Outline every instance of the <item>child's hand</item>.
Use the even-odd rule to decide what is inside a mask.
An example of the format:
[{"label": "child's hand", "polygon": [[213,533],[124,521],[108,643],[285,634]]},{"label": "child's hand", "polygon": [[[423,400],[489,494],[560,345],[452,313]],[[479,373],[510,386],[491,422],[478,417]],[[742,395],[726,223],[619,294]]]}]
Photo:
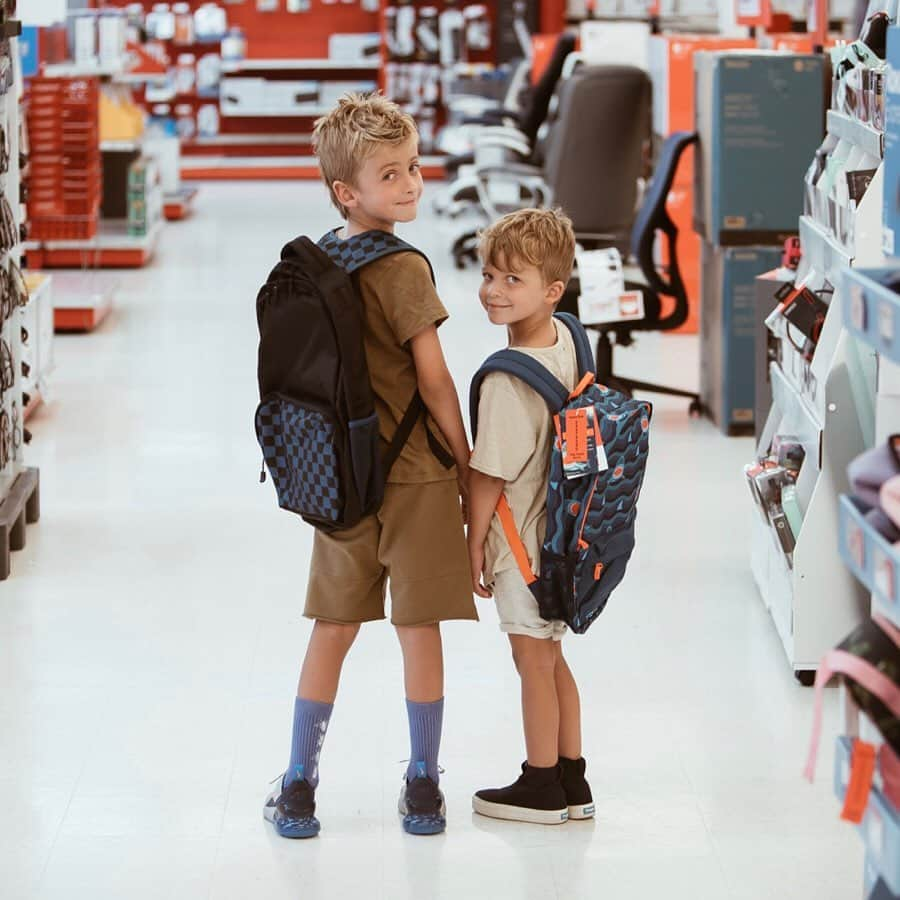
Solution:
[{"label": "child's hand", "polygon": [[483,545],[476,546],[470,543],[469,550],[470,563],[472,574],[472,580],[474,593],[479,597],[484,598],[491,598],[493,593],[482,584],[482,577],[484,565],[484,552]]}]

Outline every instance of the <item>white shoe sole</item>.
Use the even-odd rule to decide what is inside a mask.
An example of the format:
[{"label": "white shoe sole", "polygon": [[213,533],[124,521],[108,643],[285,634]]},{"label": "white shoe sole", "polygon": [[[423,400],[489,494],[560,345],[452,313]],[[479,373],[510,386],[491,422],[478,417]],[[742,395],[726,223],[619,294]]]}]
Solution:
[{"label": "white shoe sole", "polygon": [[585,820],[594,818],[595,814],[595,806],[593,803],[581,806],[568,806],[568,820]]},{"label": "white shoe sole", "polygon": [[569,817],[568,809],[550,810],[539,810],[528,808],[523,808],[485,801],[475,795],[472,800],[473,810],[480,815],[501,820],[526,822],[526,823],[546,825],[558,825],[564,823]]}]

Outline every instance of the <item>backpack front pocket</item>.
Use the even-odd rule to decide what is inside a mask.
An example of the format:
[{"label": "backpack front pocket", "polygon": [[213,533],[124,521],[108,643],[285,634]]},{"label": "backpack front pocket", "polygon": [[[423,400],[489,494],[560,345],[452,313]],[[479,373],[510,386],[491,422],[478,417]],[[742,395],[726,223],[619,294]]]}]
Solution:
[{"label": "backpack front pocket", "polygon": [[283,508],[315,520],[334,523],[339,521],[345,503],[341,487],[340,446],[335,422],[322,410],[277,394],[265,396],[258,406],[255,417],[256,432],[265,463],[275,484],[279,505]]}]

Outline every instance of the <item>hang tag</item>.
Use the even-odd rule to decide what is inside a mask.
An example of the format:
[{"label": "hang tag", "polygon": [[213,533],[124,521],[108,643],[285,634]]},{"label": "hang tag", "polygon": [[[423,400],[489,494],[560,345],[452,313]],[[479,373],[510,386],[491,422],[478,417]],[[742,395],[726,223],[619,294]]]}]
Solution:
[{"label": "hang tag", "polygon": [[853,743],[850,778],[847,788],[844,806],[840,816],[843,820],[858,824],[862,822],[867,808],[873,780],[876,760],[875,746],[857,739]]},{"label": "hang tag", "polygon": [[591,405],[579,408],[567,410],[562,431],[562,449],[564,474],[567,479],[573,479],[599,473],[608,469],[608,462],[597,422],[595,410]]}]

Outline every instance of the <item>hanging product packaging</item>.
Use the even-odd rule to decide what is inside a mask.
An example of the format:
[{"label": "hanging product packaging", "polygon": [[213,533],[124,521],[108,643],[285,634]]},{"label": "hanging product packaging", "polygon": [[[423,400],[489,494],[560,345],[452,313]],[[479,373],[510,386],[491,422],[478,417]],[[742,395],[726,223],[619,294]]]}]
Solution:
[{"label": "hanging product packaging", "polygon": [[221,50],[222,60],[235,62],[241,61],[245,58],[247,45],[246,38],[243,30],[237,27],[230,28],[221,42]]},{"label": "hanging product packaging", "polygon": [[193,44],[195,39],[194,20],[190,5],[185,2],[173,4],[173,11],[175,18],[175,22],[174,41],[176,44],[189,45]]},{"label": "hanging product packaging", "polygon": [[435,65],[431,65],[427,67],[423,89],[423,103],[428,106],[437,106],[440,96],[440,86],[441,70],[440,66]]},{"label": "hanging product packaging", "polygon": [[416,48],[415,34],[416,22],[416,9],[409,0],[405,0],[397,8],[396,16],[395,35],[394,39],[396,58],[402,61],[408,61],[414,59]]},{"label": "hanging product packaging", "polygon": [[217,54],[206,54],[199,59],[197,66],[197,93],[201,96],[218,97],[219,87],[221,75],[221,57]]},{"label": "hanging product packaging", "polygon": [[126,17],[118,10],[104,10],[99,17],[98,22],[99,58],[101,65],[113,65],[120,64],[125,54],[126,30]]},{"label": "hanging product packaging", "polygon": [[220,125],[220,119],[218,106],[214,104],[205,104],[198,110],[197,121],[198,132],[201,136],[208,137],[213,137],[219,135]]},{"label": "hanging product packaging", "polygon": [[256,0],[256,8],[258,12],[276,12],[279,8],[279,0]]},{"label": "hanging product packaging", "polygon": [[487,7],[480,4],[467,6],[464,11],[464,15],[466,22],[466,44],[469,49],[480,52],[488,51],[491,46],[491,26]]},{"label": "hanging product packaging", "polygon": [[418,46],[417,53],[418,59],[427,62],[437,62],[439,58],[439,41],[438,32],[439,24],[438,11],[436,7],[426,6],[419,9],[419,20],[416,32]]},{"label": "hanging product packaging", "polygon": [[194,20],[196,39],[203,42],[212,42],[223,40],[227,30],[227,17],[224,8],[219,6],[215,3],[203,3],[194,14]]},{"label": "hanging product packaging", "polygon": [[126,33],[127,41],[131,43],[141,43],[141,36],[144,31],[144,9],[141,3],[130,3],[125,7],[126,21]]},{"label": "hanging product packaging", "polygon": [[177,63],[175,73],[175,80],[176,90],[178,94],[193,94],[196,83],[196,57],[192,54],[180,54],[177,59]]},{"label": "hanging product packaging", "polygon": [[96,14],[92,11],[85,11],[74,16],[72,27],[74,37],[73,44],[74,48],[73,59],[78,64],[91,66],[97,64],[97,31]]},{"label": "hanging product packaging", "polygon": [[196,122],[194,114],[194,107],[190,104],[180,104],[175,107],[176,119],[176,131],[179,137],[185,140],[192,139],[196,134]]},{"label": "hanging product packaging", "polygon": [[465,44],[464,40],[465,28],[465,18],[461,10],[448,0],[448,6],[439,16],[440,63],[444,66],[451,66],[465,61]]},{"label": "hanging product packaging", "polygon": [[428,154],[432,152],[435,132],[435,109],[431,107],[424,107],[419,111],[417,120],[419,135],[419,149],[420,153]]},{"label": "hanging product packaging", "polygon": [[147,26],[148,35],[159,40],[171,40],[175,33],[175,18],[168,3],[156,3],[147,17]]},{"label": "hanging product packaging", "polygon": [[308,12],[310,10],[311,6],[310,0],[286,0],[286,9],[288,13],[296,14]]}]

